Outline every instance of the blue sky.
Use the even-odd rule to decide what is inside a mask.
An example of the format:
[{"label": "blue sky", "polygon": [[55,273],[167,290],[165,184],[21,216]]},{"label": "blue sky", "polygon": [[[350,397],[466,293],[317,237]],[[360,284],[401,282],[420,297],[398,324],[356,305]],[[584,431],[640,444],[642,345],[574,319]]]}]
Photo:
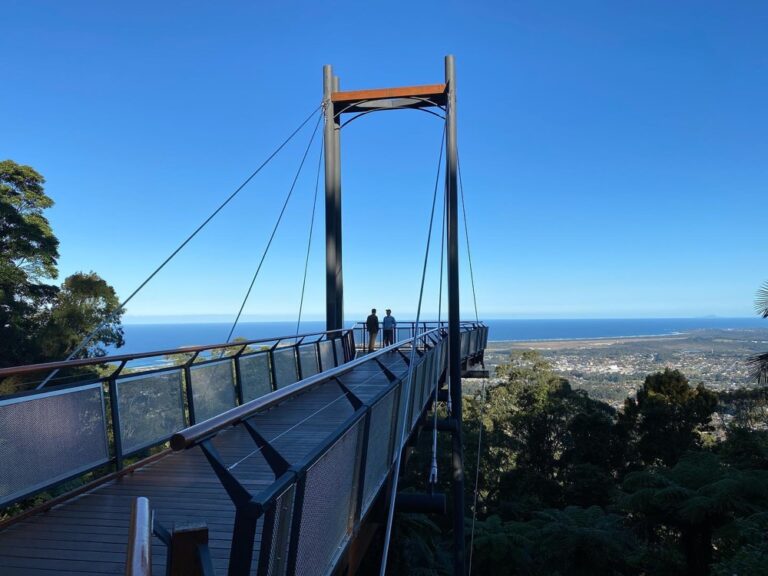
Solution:
[{"label": "blue sky", "polygon": [[[431,83],[443,80],[443,55],[456,55],[460,146],[480,315],[486,317],[610,317],[750,315],[755,291],[767,277],[768,228],[762,220],[768,194],[768,5],[762,2],[652,1],[531,2],[429,2],[376,5],[338,2],[4,2],[0,56],[5,81],[0,96],[0,157],[31,165],[47,177],[47,191],[57,203],[48,215],[61,242],[60,274],[94,269],[116,287],[126,297],[260,162],[320,102],[323,64],[332,63],[344,89]],[[426,114],[404,111],[370,115],[347,126],[342,134],[346,313],[353,320],[374,306],[407,318],[415,311],[441,132],[440,121]],[[234,318],[310,135],[306,130],[129,305],[128,317],[187,314]],[[248,319],[296,318],[318,152],[316,142],[246,310]],[[324,302],[323,210],[319,210],[304,312],[322,318]],[[437,251],[430,260],[425,315],[437,310]],[[463,255],[462,315],[471,317],[469,279]]]}]

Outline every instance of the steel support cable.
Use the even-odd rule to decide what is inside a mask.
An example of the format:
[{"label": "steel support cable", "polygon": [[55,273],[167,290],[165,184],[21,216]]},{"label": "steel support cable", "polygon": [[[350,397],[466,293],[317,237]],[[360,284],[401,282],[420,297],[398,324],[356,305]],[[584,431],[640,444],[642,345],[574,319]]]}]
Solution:
[{"label": "steel support cable", "polygon": [[[124,310],[125,306],[205,227],[226,206],[230,203],[261,170],[282,150],[322,107],[322,103],[311,112],[303,122],[266,158],[258,168],[253,172],[236,188],[234,192],[221,203],[172,253],[123,301],[119,305],[103,322],[80,342],[73,352],[66,357],[65,361],[71,360],[82,351],[85,347],[103,327]],[[49,380],[60,370],[56,369],[40,384],[35,389],[43,388]]]},{"label": "steel support cable", "polygon": [[465,233],[469,268],[475,314],[476,318],[476,322],[479,322],[479,318],[476,298],[475,285],[473,271],[467,222],[467,218],[465,205],[463,183],[461,173],[461,169],[460,158],[457,151],[457,162],[459,181],[459,185]]},{"label": "steel support cable", "polygon": [[[405,438],[406,424],[404,421],[397,446],[397,455],[393,477],[386,527],[386,531],[380,571],[380,576],[385,576],[392,529],[396,496],[401,463],[402,447]],[[415,324],[417,333],[420,319],[425,281],[433,227],[438,187],[442,164],[444,148],[446,126],[444,122],[433,197],[424,258]],[[404,419],[408,414],[410,406],[410,389],[412,385],[414,368],[416,363],[417,335],[414,335],[410,356],[406,386],[401,389],[401,395],[406,393],[406,401],[403,412],[400,416]]]},{"label": "steel support cable", "polygon": [[256,280],[270,248],[298,180],[321,121],[324,115],[319,115],[308,144],[305,150],[279,215],[249,286],[234,322],[231,328],[228,336],[226,342],[229,342],[238,323]]},{"label": "steel support cable", "polygon": [[[429,481],[433,486],[437,484],[438,480],[437,449],[437,417],[438,395],[438,387],[436,384],[434,393],[433,406],[433,426],[432,449],[432,457]],[[442,297],[443,287],[444,255],[446,239],[445,236],[445,231],[447,215],[447,205],[444,201],[442,213],[442,223],[440,236],[441,240],[440,263],[439,286],[438,313],[437,319],[438,329],[441,329]]]},{"label": "steel support cable", "polygon": [[483,379],[481,390],[481,408],[479,416],[479,424],[478,441],[475,476],[475,482],[473,500],[473,509],[470,542],[470,547],[468,563],[468,576],[471,576],[472,570],[473,547],[477,508],[480,461],[482,446],[482,435],[484,427],[483,418],[485,407],[485,393],[486,379]]},{"label": "steel support cable", "polygon": [[299,334],[302,314],[308,268],[315,218],[320,174],[323,156],[323,146],[321,145],[318,160],[312,212],[311,217],[306,256],[305,261],[304,271],[297,324],[296,333]]}]

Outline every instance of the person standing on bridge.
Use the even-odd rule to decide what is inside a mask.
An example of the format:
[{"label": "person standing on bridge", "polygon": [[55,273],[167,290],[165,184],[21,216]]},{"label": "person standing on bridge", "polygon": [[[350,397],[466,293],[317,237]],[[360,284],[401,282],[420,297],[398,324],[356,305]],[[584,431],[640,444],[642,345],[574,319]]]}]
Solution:
[{"label": "person standing on bridge", "polygon": [[382,319],[383,329],[383,343],[384,347],[394,344],[394,336],[396,324],[395,318],[391,314],[391,310],[386,308],[386,316]]},{"label": "person standing on bridge", "polygon": [[374,349],[379,328],[379,322],[378,318],[376,314],[376,310],[377,309],[373,308],[370,315],[367,318],[366,323],[366,327],[369,334],[368,353],[373,352]]}]

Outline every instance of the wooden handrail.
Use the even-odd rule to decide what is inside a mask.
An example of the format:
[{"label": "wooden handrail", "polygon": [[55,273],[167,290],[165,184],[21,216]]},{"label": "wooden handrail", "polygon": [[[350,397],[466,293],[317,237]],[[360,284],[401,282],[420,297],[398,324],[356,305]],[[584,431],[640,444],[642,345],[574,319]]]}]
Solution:
[{"label": "wooden handrail", "polygon": [[137,497],[132,505],[128,545],[126,557],[125,576],[151,576],[152,571],[151,560],[152,518],[148,500],[146,497]]}]

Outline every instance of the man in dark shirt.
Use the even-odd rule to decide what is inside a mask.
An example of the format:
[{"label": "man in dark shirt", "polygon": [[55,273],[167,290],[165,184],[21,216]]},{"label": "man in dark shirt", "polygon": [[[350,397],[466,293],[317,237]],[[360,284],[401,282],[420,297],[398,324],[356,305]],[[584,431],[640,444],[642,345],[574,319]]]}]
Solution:
[{"label": "man in dark shirt", "polygon": [[366,327],[369,334],[368,353],[373,352],[375,345],[378,332],[379,328],[379,321],[376,315],[376,309],[374,308],[371,313],[367,318],[366,323]]}]

